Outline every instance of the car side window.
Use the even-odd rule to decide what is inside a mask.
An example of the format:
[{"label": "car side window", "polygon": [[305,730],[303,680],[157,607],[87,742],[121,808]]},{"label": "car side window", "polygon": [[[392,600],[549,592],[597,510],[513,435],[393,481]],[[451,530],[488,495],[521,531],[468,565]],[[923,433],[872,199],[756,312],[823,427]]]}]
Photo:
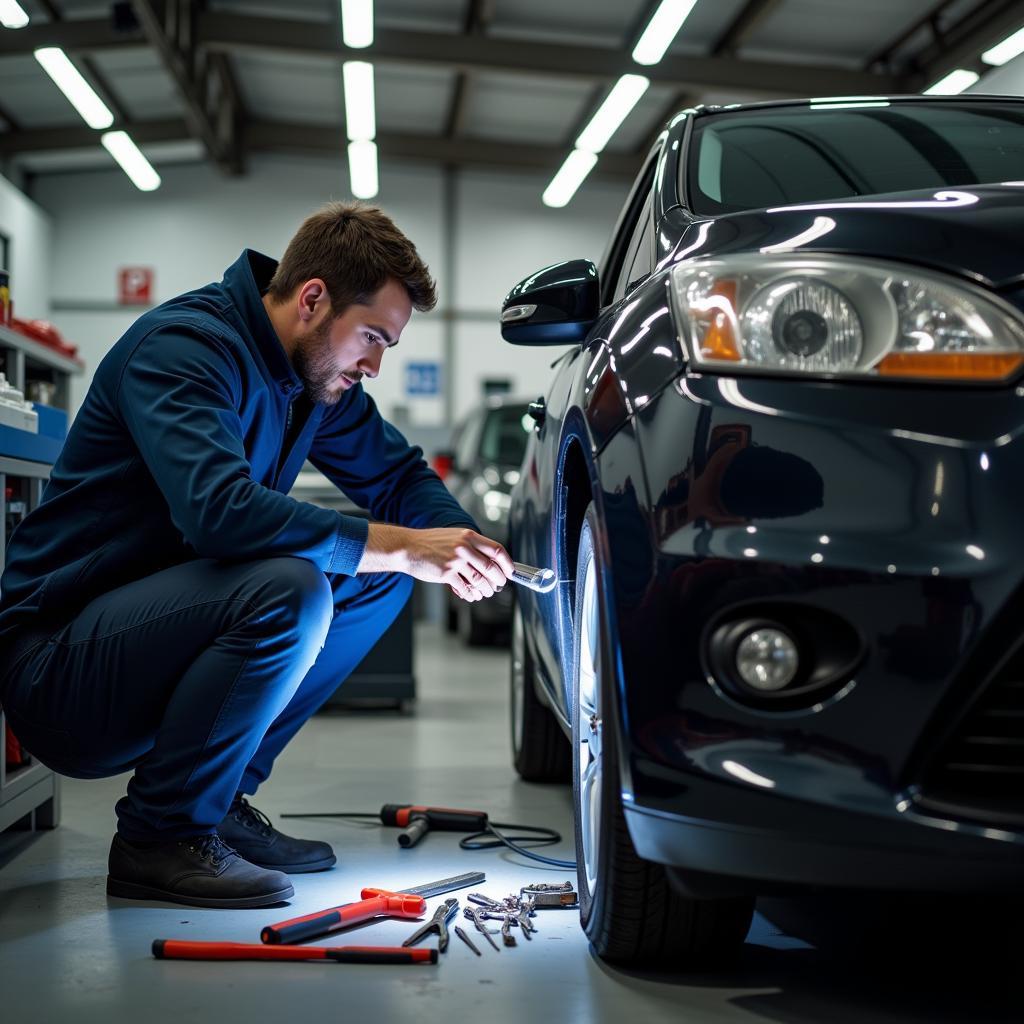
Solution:
[{"label": "car side window", "polygon": [[651,273],[653,261],[652,254],[653,247],[652,196],[649,194],[642,210],[627,252],[627,257],[623,262],[623,268],[613,294],[613,302],[625,296]]},{"label": "car side window", "polygon": [[601,264],[601,278],[602,306],[608,306],[623,296],[631,266],[635,259],[646,222],[650,220],[652,193],[656,163],[652,157],[636,181],[617,222],[616,229]]}]

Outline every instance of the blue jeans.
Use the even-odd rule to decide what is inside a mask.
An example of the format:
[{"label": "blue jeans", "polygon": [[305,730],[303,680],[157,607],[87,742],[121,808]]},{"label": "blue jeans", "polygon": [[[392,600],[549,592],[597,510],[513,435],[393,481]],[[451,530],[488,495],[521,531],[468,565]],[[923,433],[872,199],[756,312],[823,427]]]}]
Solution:
[{"label": "blue jeans", "polygon": [[238,564],[202,559],[175,566],[111,591],[92,601],[68,624],[22,654],[3,679],[3,705],[15,733],[33,755],[59,773],[78,778],[103,778],[134,769],[126,794],[116,805],[119,833],[129,840],[160,841],[213,832],[238,792],[252,794],[268,776],[277,754],[363,658],[402,609],[411,592],[412,578],[401,574],[328,575],[304,559],[281,557]]}]

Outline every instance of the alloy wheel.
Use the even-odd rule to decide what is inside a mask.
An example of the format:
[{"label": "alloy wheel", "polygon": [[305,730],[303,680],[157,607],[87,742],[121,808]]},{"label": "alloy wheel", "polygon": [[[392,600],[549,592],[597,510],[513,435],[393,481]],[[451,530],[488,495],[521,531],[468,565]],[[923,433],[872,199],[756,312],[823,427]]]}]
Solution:
[{"label": "alloy wheel", "polygon": [[579,774],[578,799],[578,813],[582,836],[584,868],[589,893],[594,893],[597,880],[599,847],[601,832],[601,800],[603,775],[601,687],[598,648],[600,642],[595,562],[591,557],[586,564],[582,602],[578,611],[577,626],[579,633],[577,703],[579,756],[577,762]]}]

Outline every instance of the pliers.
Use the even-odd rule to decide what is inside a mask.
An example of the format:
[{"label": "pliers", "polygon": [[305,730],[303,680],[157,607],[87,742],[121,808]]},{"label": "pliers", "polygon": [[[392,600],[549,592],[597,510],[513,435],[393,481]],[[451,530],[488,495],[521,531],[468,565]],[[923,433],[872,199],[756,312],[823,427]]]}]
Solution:
[{"label": "pliers", "polygon": [[432,932],[436,931],[439,938],[438,948],[441,953],[446,951],[449,941],[449,935],[447,923],[458,912],[459,904],[457,899],[449,898],[444,901],[435,912],[431,919],[406,940],[402,943],[403,947],[414,945]]}]

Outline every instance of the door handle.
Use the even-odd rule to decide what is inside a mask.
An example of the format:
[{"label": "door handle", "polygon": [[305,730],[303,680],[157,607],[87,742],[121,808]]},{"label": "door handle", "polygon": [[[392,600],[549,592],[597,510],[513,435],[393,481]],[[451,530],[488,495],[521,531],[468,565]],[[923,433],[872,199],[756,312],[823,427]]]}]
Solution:
[{"label": "door handle", "polygon": [[546,417],[546,403],[544,398],[540,397],[528,405],[528,414],[535,422],[538,427],[542,425]]}]

